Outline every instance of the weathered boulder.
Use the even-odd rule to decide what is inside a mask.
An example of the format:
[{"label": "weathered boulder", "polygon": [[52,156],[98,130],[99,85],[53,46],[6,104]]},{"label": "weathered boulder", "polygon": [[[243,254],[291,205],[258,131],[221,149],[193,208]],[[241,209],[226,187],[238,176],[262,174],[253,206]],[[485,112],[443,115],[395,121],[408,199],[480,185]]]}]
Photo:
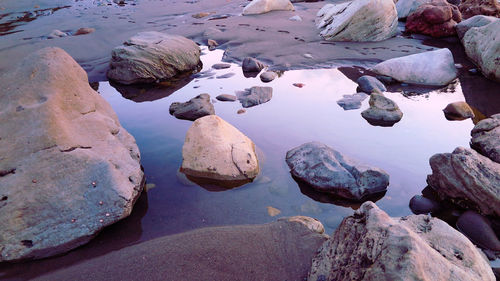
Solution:
[{"label": "weathered boulder", "polygon": [[211,102],[209,94],[201,94],[184,103],[176,102],[172,103],[169,109],[169,113],[179,119],[189,120],[193,121],[204,116],[209,115],[215,115],[215,110],[213,105]]},{"label": "weathered boulder", "polygon": [[237,95],[238,99],[244,108],[252,107],[270,101],[272,97],[272,91],[273,91],[272,87],[267,87],[255,86],[248,89],[244,91],[238,92]]},{"label": "weathered boulder", "polygon": [[395,5],[397,10],[397,14],[399,19],[406,19],[409,15],[417,10],[421,5],[426,4],[431,2],[433,0],[398,0],[396,4]]},{"label": "weathered boulder", "polygon": [[486,119],[479,121],[475,126],[471,132],[471,147],[483,155],[489,158],[495,162],[500,163],[500,114],[496,114]]},{"label": "weathered boulder", "polygon": [[481,70],[481,71],[486,77],[500,82],[500,20],[497,20],[489,24],[479,27],[475,27],[468,30],[464,36],[462,41],[467,55]]},{"label": "weathered boulder", "polygon": [[136,200],[143,188],[143,173],[140,166],[140,154],[134,139],[120,124],[116,115],[108,103],[90,87],[86,72],[66,52],[58,48],[45,48],[28,56],[18,65],[0,76],[1,85],[0,102],[2,108],[0,118],[0,262],[46,257],[66,252],[86,243],[105,227],[129,215]]},{"label": "weathered boulder", "polygon": [[242,68],[243,72],[260,72],[264,67],[265,69],[265,64],[258,60],[254,58],[250,57],[246,57],[243,61],[242,64]]},{"label": "weathered boulder", "polygon": [[444,86],[448,84],[457,77],[457,72],[451,51],[445,48],[411,55],[387,60],[376,65],[372,69],[375,73],[392,77],[400,82],[436,86]]},{"label": "weathered boulder", "polygon": [[251,181],[257,176],[260,170],[258,160],[255,151],[255,144],[247,137],[237,129],[216,115],[209,115],[198,119],[194,122],[187,132],[184,144],[182,150],[183,159],[181,168],[181,172],[189,176],[204,178],[222,181]]},{"label": "weathered boulder", "polygon": [[489,16],[500,17],[500,3],[496,0],[464,0],[460,3],[459,8],[464,19],[467,19],[476,15],[482,15]]},{"label": "weathered boulder", "polygon": [[405,27],[407,32],[429,35],[433,37],[443,37],[455,35],[456,33],[455,27],[457,23],[461,21],[461,15],[457,6],[450,4],[445,0],[432,0],[432,2],[422,5],[414,12],[408,16]]},{"label": "weathered boulder", "polygon": [[336,4],[327,4],[318,12],[316,22],[317,28],[321,30],[320,34],[324,39],[334,41],[352,41],[356,42],[373,41],[381,41],[394,36],[397,31],[397,13],[393,0],[355,0],[353,1]]},{"label": "weathered boulder", "polygon": [[458,101],[460,102],[454,102],[447,105],[443,110],[445,117],[449,120],[464,120],[470,118],[474,118],[475,116],[473,111],[467,103],[463,101]]},{"label": "weathered boulder", "polygon": [[441,199],[447,199],[460,206],[467,209],[475,210],[485,215],[500,216],[500,180],[500,164],[495,162],[471,149],[459,147],[451,153],[434,154],[429,160],[432,170],[432,174],[427,176],[427,182],[437,193]]},{"label": "weathered boulder", "polygon": [[112,57],[110,63],[110,68],[107,74],[109,79],[122,84],[146,83],[150,83],[170,78],[181,73],[195,70],[200,64],[200,48],[193,41],[181,36],[162,33],[154,31],[141,32],[133,36],[121,45],[112,50]]},{"label": "weathered boulder", "polygon": [[363,92],[358,92],[358,93],[351,95],[343,95],[343,98],[337,101],[337,104],[343,108],[344,110],[348,110],[359,109],[361,106],[361,102],[365,100],[369,95]]},{"label": "weathered boulder", "polygon": [[319,191],[333,194],[347,199],[360,200],[368,196],[385,191],[389,183],[389,175],[381,169],[357,163],[324,144],[317,142],[308,142],[287,152],[286,157],[286,161],[290,169],[293,176],[306,183]]},{"label": "weathered boulder", "polygon": [[371,95],[369,101],[370,107],[361,113],[362,117],[367,120],[370,124],[378,126],[385,126],[383,127],[392,126],[398,122],[402,119],[403,114],[395,102],[390,99],[386,97],[382,94],[373,92]]},{"label": "weathered boulder", "polygon": [[491,23],[500,19],[491,16],[477,15],[462,21],[455,26],[457,34],[460,40],[462,40],[466,32],[471,28],[475,27],[479,27],[490,24]]},{"label": "weathered boulder", "polygon": [[254,0],[246,6],[243,10],[243,15],[248,15],[261,14],[273,11],[283,10],[294,11],[294,7],[292,3],[288,0]]},{"label": "weathered boulder", "polygon": [[353,215],[344,219],[332,237],[322,245],[313,261],[312,267],[308,277],[308,281],[331,280],[341,281],[346,280],[371,280],[375,281],[390,280],[426,281],[441,280],[472,281],[494,281],[495,277],[487,261],[477,248],[463,235],[441,220],[424,215],[413,215],[393,219],[371,202],[365,202]]},{"label": "weathered boulder", "polygon": [[370,94],[375,91],[384,92],[387,90],[384,84],[376,78],[372,76],[371,76],[366,75],[362,76],[356,81],[361,92],[364,92]]}]

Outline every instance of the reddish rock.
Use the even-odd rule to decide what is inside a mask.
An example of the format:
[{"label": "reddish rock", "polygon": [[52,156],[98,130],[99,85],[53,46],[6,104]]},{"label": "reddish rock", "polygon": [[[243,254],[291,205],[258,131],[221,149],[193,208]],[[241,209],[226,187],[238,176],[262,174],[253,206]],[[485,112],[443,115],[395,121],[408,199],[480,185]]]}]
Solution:
[{"label": "reddish rock", "polygon": [[432,2],[422,5],[414,12],[408,16],[406,24],[406,31],[412,33],[418,33],[432,36],[433,37],[442,37],[456,35],[455,25],[461,21],[461,14],[457,6],[451,4],[444,0],[433,0]]},{"label": "reddish rock", "polygon": [[462,14],[463,18],[466,19],[478,15],[494,16],[495,17],[500,18],[500,3],[496,0],[463,0],[461,4],[459,5],[459,9]]}]

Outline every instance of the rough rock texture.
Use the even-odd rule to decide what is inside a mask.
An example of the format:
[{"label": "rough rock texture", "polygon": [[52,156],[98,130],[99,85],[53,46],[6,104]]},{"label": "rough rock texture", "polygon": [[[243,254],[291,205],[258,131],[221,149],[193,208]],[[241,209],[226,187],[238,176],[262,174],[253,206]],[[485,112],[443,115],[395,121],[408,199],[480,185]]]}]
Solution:
[{"label": "rough rock texture", "polygon": [[462,41],[467,55],[481,70],[481,71],[486,77],[500,82],[500,19],[484,26],[471,28],[464,36]]},{"label": "rough rock texture", "polygon": [[422,5],[414,12],[408,16],[405,27],[407,32],[429,35],[433,37],[443,37],[455,35],[456,33],[455,27],[457,23],[461,21],[461,15],[457,6],[450,4],[445,0],[432,0],[432,2]]},{"label": "rough rock texture", "polygon": [[358,93],[351,95],[344,95],[342,99],[338,100],[337,103],[340,106],[345,110],[349,110],[358,109],[361,107],[361,102],[365,100],[369,95],[363,92],[358,92]]},{"label": "rough rock texture", "polygon": [[332,237],[322,245],[317,256],[313,260],[312,267],[308,277],[308,281],[331,280],[341,281],[346,280],[390,280],[425,281],[444,280],[467,281],[494,281],[495,277],[487,261],[476,247],[463,235],[441,220],[423,215],[414,215],[398,218],[391,218],[371,202],[366,202],[353,215],[344,219]]},{"label": "rough rock texture", "polygon": [[243,72],[260,72],[265,66],[265,64],[254,58],[248,57],[244,59],[242,63],[242,68]]},{"label": "rough rock texture", "polygon": [[187,175],[203,178],[226,181],[251,180],[257,176],[260,170],[258,160],[255,151],[255,145],[250,139],[234,127],[216,115],[210,115],[198,119],[194,122],[187,132],[182,151],[183,159],[181,171]]},{"label": "rough rock texture", "polygon": [[392,126],[403,118],[403,114],[395,102],[381,94],[377,93],[372,93],[369,100],[370,108],[364,110],[361,114],[363,118],[367,120],[370,124],[378,126]]},{"label": "rough rock texture", "polygon": [[124,44],[113,49],[110,64],[110,68],[107,74],[109,79],[122,84],[149,83],[170,78],[180,73],[195,70],[200,63],[200,48],[193,41],[181,36],[166,34],[154,31],[149,31],[139,33],[127,40]]},{"label": "rough rock texture", "polygon": [[248,89],[244,90],[246,91],[238,92],[238,99],[244,108],[252,107],[270,101],[272,97],[272,87],[267,87],[255,86]]},{"label": "rough rock texture", "polygon": [[465,208],[478,211],[485,215],[493,215],[500,216],[500,164],[495,162],[471,149],[459,147],[451,153],[434,154],[429,160],[432,170],[432,174],[427,176],[427,182],[437,193],[441,199],[448,199],[456,204]]},{"label": "rough rock texture", "polygon": [[379,74],[389,76],[401,82],[435,86],[444,86],[448,84],[457,77],[457,72],[451,51],[445,48],[397,58],[387,60],[376,65],[371,70]]},{"label": "rough rock texture", "polygon": [[361,91],[369,94],[375,91],[385,92],[387,90],[384,84],[376,78],[372,76],[364,75],[357,79],[358,86]]},{"label": "rough rock texture", "polygon": [[120,124],[116,115],[108,103],[90,87],[85,71],[65,52],[58,48],[45,48],[27,57],[18,65],[0,77],[2,88],[0,99],[2,106],[0,113],[0,190],[0,262],[45,257],[65,252],[86,243],[103,228],[129,215],[136,199],[142,190],[143,180],[139,151],[134,139]]},{"label": "rough rock texture", "polygon": [[500,3],[496,0],[463,0],[459,6],[461,12],[464,19],[467,19],[476,15],[484,15],[489,16],[500,17]]},{"label": "rough rock texture", "polygon": [[456,31],[458,36],[460,40],[462,40],[466,32],[470,29],[474,27],[480,27],[491,23],[500,19],[496,18],[496,17],[480,15],[477,15],[462,21],[456,25]]},{"label": "rough rock texture", "polygon": [[316,26],[321,30],[320,34],[324,39],[334,41],[352,41],[356,42],[375,41],[381,41],[394,36],[397,31],[397,24],[398,20],[395,6],[393,0],[356,0],[337,4],[327,4],[317,13]]},{"label": "rough rock texture", "polygon": [[385,191],[389,183],[389,175],[381,169],[359,164],[341,154],[337,151],[319,142],[308,142],[287,152],[286,157],[286,161],[291,170],[292,175],[302,181],[303,181],[319,191],[331,193],[347,199],[362,200],[364,197]]},{"label": "rough rock texture", "polygon": [[410,14],[416,11],[421,5],[426,4],[432,2],[432,0],[399,0],[395,5],[397,10],[397,14],[399,19],[403,19],[407,18]]},{"label": "rough rock texture", "polygon": [[496,114],[486,119],[479,121],[475,126],[471,132],[471,147],[480,153],[494,161],[500,164],[500,114]]},{"label": "rough rock texture", "polygon": [[189,120],[193,121],[204,116],[209,115],[215,115],[215,110],[213,105],[211,102],[209,94],[201,94],[184,103],[176,102],[172,103],[169,109],[169,113],[179,119]]},{"label": "rough rock texture", "polygon": [[271,11],[286,10],[291,11],[295,10],[293,4],[288,0],[254,0],[246,6],[243,10],[243,15],[263,14]]},{"label": "rough rock texture", "polygon": [[474,118],[475,116],[473,111],[467,103],[463,101],[458,101],[460,102],[456,102],[448,104],[443,110],[445,117],[449,120],[464,120],[470,118]]}]

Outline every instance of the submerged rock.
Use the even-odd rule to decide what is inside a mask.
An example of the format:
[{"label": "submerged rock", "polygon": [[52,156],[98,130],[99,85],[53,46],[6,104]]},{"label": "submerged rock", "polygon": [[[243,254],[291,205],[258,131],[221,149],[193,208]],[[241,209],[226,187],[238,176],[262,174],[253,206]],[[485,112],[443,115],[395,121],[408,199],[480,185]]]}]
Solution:
[{"label": "submerged rock", "polygon": [[457,228],[465,235],[474,243],[484,249],[487,249],[495,251],[500,251],[500,242],[497,236],[493,230],[488,219],[482,216],[475,212],[471,211],[465,211],[458,219],[457,224]]},{"label": "submerged rock", "polygon": [[268,13],[266,12],[283,10],[294,11],[294,7],[290,0],[254,0],[248,4],[243,10],[243,15],[250,15]]},{"label": "submerged rock", "polygon": [[395,102],[381,94],[375,92],[371,94],[369,102],[370,108],[366,109],[361,113],[362,117],[368,121],[371,125],[380,126],[392,126],[398,122],[402,119],[403,114]]},{"label": "submerged rock", "polygon": [[459,6],[460,11],[464,19],[467,19],[476,15],[482,15],[489,16],[500,17],[500,3],[496,0],[462,0]]},{"label": "submerged rock", "polygon": [[500,163],[500,114],[495,114],[489,118],[479,121],[475,126],[471,132],[471,147],[483,155],[489,158],[497,163]]},{"label": "submerged rock", "polygon": [[491,23],[500,19],[491,16],[477,15],[475,16],[470,18],[463,21],[462,21],[456,25],[456,31],[458,36],[460,40],[463,40],[463,38],[466,32],[470,29],[474,27],[479,27],[490,24]]},{"label": "submerged rock", "polygon": [[422,214],[426,214],[438,211],[441,208],[438,202],[420,195],[414,195],[416,196],[412,197],[409,203],[409,206],[412,212],[417,215]]},{"label": "submerged rock", "polygon": [[422,280],[426,281],[443,280],[470,281],[494,281],[495,277],[487,261],[476,247],[463,235],[441,220],[423,215],[414,215],[393,219],[371,202],[365,202],[353,215],[345,218],[330,239],[322,245],[313,261],[308,278],[309,281],[328,280],[340,281],[345,280],[406,280],[413,281]]},{"label": "submerged rock", "polygon": [[445,48],[411,55],[387,60],[376,65],[372,69],[375,73],[392,77],[400,82],[434,86],[443,86],[447,85],[457,77],[457,72],[451,51]]},{"label": "submerged rock", "polygon": [[214,107],[210,100],[210,94],[201,94],[184,103],[176,102],[172,103],[169,109],[169,113],[179,119],[189,120],[193,121],[204,116],[209,115],[214,115],[215,111]]},{"label": "submerged rock", "polygon": [[272,97],[272,91],[273,91],[271,87],[267,87],[255,86],[248,89],[244,90],[246,91],[238,92],[238,99],[244,108],[252,107],[270,101]]},{"label": "submerged rock", "polygon": [[434,37],[443,37],[455,35],[456,33],[455,27],[457,23],[461,21],[461,15],[457,6],[450,4],[445,0],[433,0],[430,2],[422,5],[414,12],[408,16],[405,27],[407,32],[412,33],[416,33],[428,35]]},{"label": "submerged rock", "polygon": [[394,36],[397,31],[397,21],[398,23],[397,12],[393,0],[356,0],[337,4],[327,4],[318,12],[316,22],[317,28],[321,30],[320,34],[324,39],[334,41],[351,41],[355,42],[376,41],[381,41]]},{"label": "submerged rock", "polygon": [[365,75],[363,76],[362,76],[356,81],[361,91],[370,94],[375,91],[384,92],[387,90],[384,84],[376,78],[372,76]]},{"label": "submerged rock", "polygon": [[293,176],[308,184],[319,191],[335,194],[341,197],[356,200],[361,200],[365,197],[378,193],[384,192],[389,183],[389,175],[384,171],[378,168],[359,164],[341,154],[337,151],[319,142],[308,142],[287,152],[286,157],[286,161],[290,169]]},{"label": "submerged rock", "polygon": [[361,102],[365,100],[369,95],[365,93],[361,92],[351,95],[344,95],[342,99],[338,100],[337,103],[340,106],[345,110],[349,110],[358,109],[361,107]]},{"label": "submerged rock", "polygon": [[110,68],[107,74],[109,79],[122,84],[146,83],[150,83],[170,78],[184,72],[192,71],[196,69],[200,63],[200,48],[193,41],[181,36],[168,34],[152,31],[141,32],[133,36],[122,45],[113,49],[110,64]]},{"label": "submerged rock", "polygon": [[58,48],[45,48],[28,56],[18,65],[0,76],[0,82],[3,88],[0,94],[1,111],[0,116],[0,198],[0,262],[43,258],[66,252],[86,243],[105,227],[128,216],[143,187],[143,175],[140,164],[140,154],[134,139],[120,124],[111,106],[96,92],[90,87],[86,73],[66,52]]},{"label": "submerged rock", "polygon": [[445,117],[449,120],[464,120],[470,118],[474,118],[475,116],[473,111],[467,103],[463,101],[459,101],[461,102],[456,102],[448,104],[443,110]]},{"label": "submerged rock", "polygon": [[212,64],[212,68],[219,70],[220,69],[226,69],[231,67],[231,65],[227,63],[218,63],[213,65]]}]

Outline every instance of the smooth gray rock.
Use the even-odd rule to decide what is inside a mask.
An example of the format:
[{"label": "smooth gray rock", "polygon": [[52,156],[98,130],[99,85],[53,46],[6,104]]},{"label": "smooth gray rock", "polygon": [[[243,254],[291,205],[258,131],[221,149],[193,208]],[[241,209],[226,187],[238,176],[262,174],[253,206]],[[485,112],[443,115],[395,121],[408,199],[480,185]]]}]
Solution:
[{"label": "smooth gray rock", "polygon": [[220,69],[226,69],[231,67],[231,64],[225,63],[218,63],[213,65],[212,64],[212,68],[219,70]]},{"label": "smooth gray rock", "polygon": [[403,114],[395,102],[379,93],[374,92],[370,96],[369,105],[370,103],[370,108],[366,109],[361,113],[362,117],[368,121],[371,125],[380,126],[392,126],[398,122],[402,119]]},{"label": "smooth gray rock", "polygon": [[242,63],[242,68],[243,72],[260,72],[265,66],[265,64],[254,58],[248,57],[244,59]]},{"label": "smooth gray rock", "polygon": [[369,95],[365,93],[361,92],[351,95],[344,95],[342,99],[338,100],[337,103],[340,106],[345,110],[349,110],[358,109],[361,107],[361,102],[365,100]]},{"label": "smooth gray rock", "polygon": [[211,115],[215,115],[215,110],[213,105],[210,100],[210,94],[201,94],[184,103],[176,102],[172,103],[169,109],[169,113],[179,119],[188,120],[193,121],[204,116]]},{"label": "smooth gray rock", "polygon": [[133,36],[122,45],[117,47],[112,50],[112,57],[110,63],[110,68],[107,74],[109,79],[122,84],[146,83],[150,83],[170,78],[180,73],[195,70],[200,63],[200,48],[193,41],[181,36],[162,33],[154,31],[141,32]]},{"label": "smooth gray rock", "polygon": [[225,101],[229,102],[233,102],[237,100],[237,97],[235,95],[225,94],[221,94],[216,97],[217,100],[225,102]]},{"label": "smooth gray rock", "polygon": [[239,92],[237,93],[238,99],[244,108],[252,107],[260,104],[265,103],[271,100],[272,96],[273,88],[269,87],[254,86],[249,89],[244,90],[246,91]]},{"label": "smooth gray rock", "polygon": [[463,101],[459,101],[461,102],[456,102],[448,104],[443,110],[445,117],[449,120],[464,120],[470,118],[474,118],[475,116],[473,111],[467,103]]},{"label": "smooth gray rock", "polygon": [[376,78],[372,76],[365,75],[363,76],[362,76],[356,81],[361,91],[370,94],[375,91],[379,91],[382,93],[386,91],[387,90],[384,84]]},{"label": "smooth gray rock", "polygon": [[287,152],[286,157],[286,161],[290,169],[293,176],[308,184],[319,191],[331,193],[344,198],[356,200],[361,200],[365,197],[378,193],[384,192],[389,184],[389,175],[381,169],[357,163],[324,144],[317,142],[308,142]]},{"label": "smooth gray rock", "polygon": [[500,164],[495,162],[471,149],[459,147],[451,153],[434,154],[429,161],[433,173],[427,177],[427,182],[437,193],[441,199],[447,199],[464,208],[478,211],[484,215],[500,216]]},{"label": "smooth gray rock", "polygon": [[43,258],[63,253],[87,243],[104,228],[128,216],[143,187],[143,174],[140,163],[140,154],[134,138],[120,125],[118,118],[109,104],[90,87],[86,72],[66,52],[58,48],[45,48],[28,56],[16,66],[3,73],[0,77],[1,86],[0,101],[2,108],[0,112],[0,262]]},{"label": "smooth gray rock", "polygon": [[366,281],[385,281],[390,280],[423,281],[448,280],[461,281],[494,281],[495,277],[488,262],[482,254],[466,237],[443,221],[424,215],[413,215],[393,219],[371,202],[365,202],[353,215],[344,219],[331,238],[322,245],[313,261],[308,278],[309,281],[349,281],[353,280]]},{"label": "smooth gray rock", "polygon": [[489,118],[479,121],[475,126],[471,132],[471,147],[480,153],[489,158],[493,161],[500,163],[500,114],[495,114]]},{"label": "smooth gray rock", "polygon": [[490,223],[487,218],[473,211],[466,211],[459,217],[456,224],[458,229],[465,235],[474,243],[483,249],[487,249],[495,251],[500,251],[500,242],[497,236],[493,230]]},{"label": "smooth gray rock", "polygon": [[457,34],[460,40],[462,40],[468,30],[474,27],[479,27],[487,25],[495,21],[499,20],[498,18],[490,16],[478,15],[472,17],[462,21],[456,25],[456,28]]},{"label": "smooth gray rock", "polygon": [[272,71],[265,71],[267,72],[263,72],[260,76],[261,81],[265,83],[267,83],[273,81],[279,75],[276,72]]},{"label": "smooth gray rock", "polygon": [[497,20],[489,24],[479,27],[474,27],[470,29],[465,34],[462,41],[467,55],[480,69],[484,76],[495,81],[500,82],[500,20]]},{"label": "smooth gray rock", "polygon": [[439,203],[433,200],[427,198],[420,195],[414,195],[416,196],[412,197],[409,203],[409,206],[412,212],[417,215],[422,214],[426,214],[434,212],[440,210],[440,206]]}]

